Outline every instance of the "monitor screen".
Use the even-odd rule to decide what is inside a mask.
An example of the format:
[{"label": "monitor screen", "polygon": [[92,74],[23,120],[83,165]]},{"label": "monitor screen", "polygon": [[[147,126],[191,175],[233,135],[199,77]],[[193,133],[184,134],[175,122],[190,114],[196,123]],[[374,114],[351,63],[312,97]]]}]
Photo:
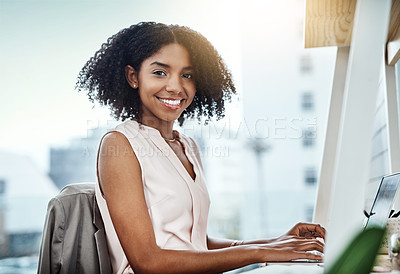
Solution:
[{"label": "monitor screen", "polygon": [[369,217],[367,222],[366,227],[374,226],[378,226],[383,227],[385,226],[391,210],[393,205],[395,196],[400,182],[400,173],[396,173],[398,174],[389,175],[382,178],[380,185],[373,204],[369,213]]}]

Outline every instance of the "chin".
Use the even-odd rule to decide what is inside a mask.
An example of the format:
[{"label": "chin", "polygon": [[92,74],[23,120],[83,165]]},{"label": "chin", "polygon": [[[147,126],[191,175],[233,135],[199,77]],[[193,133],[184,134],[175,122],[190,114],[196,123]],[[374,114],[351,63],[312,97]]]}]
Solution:
[{"label": "chin", "polygon": [[181,116],[178,116],[178,117],[174,115],[175,116],[165,116],[161,118],[160,116],[161,121],[162,120],[166,122],[174,122]]}]

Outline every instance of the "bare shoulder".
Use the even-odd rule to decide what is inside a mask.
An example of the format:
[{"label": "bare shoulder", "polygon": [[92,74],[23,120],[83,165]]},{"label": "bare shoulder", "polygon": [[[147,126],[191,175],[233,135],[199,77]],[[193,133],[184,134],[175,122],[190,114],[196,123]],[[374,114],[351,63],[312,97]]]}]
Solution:
[{"label": "bare shoulder", "polygon": [[99,155],[99,160],[107,158],[114,158],[123,160],[127,160],[129,158],[136,158],[135,154],[132,149],[131,145],[126,136],[121,133],[116,131],[113,131],[106,134],[103,138],[100,144]]},{"label": "bare shoulder", "polygon": [[103,138],[100,144],[100,149],[102,150],[107,149],[111,151],[113,151],[113,149],[119,148],[130,147],[130,144],[126,136],[120,132],[116,131],[111,131],[106,134]]},{"label": "bare shoulder", "polygon": [[100,185],[103,191],[108,192],[107,190],[112,189],[116,184],[120,187],[133,179],[136,181],[141,178],[141,174],[140,165],[128,139],[120,132],[113,131],[108,133],[104,136],[100,145],[98,160],[98,172]]}]

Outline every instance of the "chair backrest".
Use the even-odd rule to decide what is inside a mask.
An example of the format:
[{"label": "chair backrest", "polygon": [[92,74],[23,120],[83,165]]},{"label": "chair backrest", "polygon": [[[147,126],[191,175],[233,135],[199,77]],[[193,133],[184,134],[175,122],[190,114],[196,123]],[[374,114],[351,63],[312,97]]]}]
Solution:
[{"label": "chair backrest", "polygon": [[95,185],[92,183],[83,183],[81,184],[73,184],[65,186],[58,195],[49,202],[47,212],[45,224],[43,232],[39,258],[38,273],[105,273],[112,273],[111,265],[108,251],[103,222],[97,204],[95,196]]}]

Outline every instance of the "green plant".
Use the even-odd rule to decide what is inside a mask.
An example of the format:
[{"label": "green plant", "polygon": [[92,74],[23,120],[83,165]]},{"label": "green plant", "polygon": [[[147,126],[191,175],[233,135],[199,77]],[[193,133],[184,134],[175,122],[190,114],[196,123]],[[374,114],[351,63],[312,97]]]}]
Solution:
[{"label": "green plant", "polygon": [[372,269],[374,264],[375,258],[380,247],[382,241],[385,234],[385,229],[380,227],[372,227],[364,230],[359,233],[355,237],[340,256],[338,258],[331,268],[325,271],[326,274],[369,274]]}]

